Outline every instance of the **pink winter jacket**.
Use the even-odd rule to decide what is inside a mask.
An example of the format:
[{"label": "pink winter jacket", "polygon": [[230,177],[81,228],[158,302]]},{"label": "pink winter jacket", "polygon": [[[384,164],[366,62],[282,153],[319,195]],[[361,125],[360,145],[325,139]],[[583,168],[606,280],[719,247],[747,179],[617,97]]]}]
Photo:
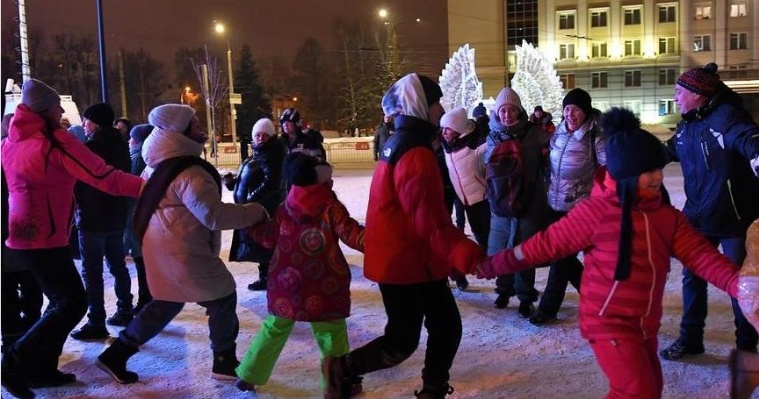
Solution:
[{"label": "pink winter jacket", "polygon": [[142,181],[139,177],[125,173],[105,164],[103,160],[88,149],[78,139],[61,128],[54,131],[54,136],[61,144],[60,148],[54,148],[49,140],[42,133],[46,123],[43,117],[22,104],[17,107],[9,128],[9,135],[2,145],[2,167],[5,172],[9,189],[9,238],[5,241],[8,247],[14,249],[37,249],[63,247],[68,245],[74,208],[74,183],[79,180],[112,195],[139,197]]},{"label": "pink winter jacket", "polygon": [[[514,251],[518,258],[524,258],[518,269],[543,264],[583,251],[585,268],[582,278],[582,289],[579,308],[581,333],[587,339],[610,339],[624,337],[644,337],[658,334],[662,313],[663,291],[671,268],[670,257],[679,259],[684,267],[736,298],[739,269],[720,253],[699,233],[690,225],[682,212],[669,205],[663,204],[660,197],[638,201],[632,208],[633,238],[630,277],[626,280],[614,281],[621,226],[621,208],[614,188],[605,185],[605,167],[600,167],[596,174],[594,187],[590,198],[580,202],[563,218],[526,241]],[[493,262],[502,262],[504,251],[494,257]]]}]

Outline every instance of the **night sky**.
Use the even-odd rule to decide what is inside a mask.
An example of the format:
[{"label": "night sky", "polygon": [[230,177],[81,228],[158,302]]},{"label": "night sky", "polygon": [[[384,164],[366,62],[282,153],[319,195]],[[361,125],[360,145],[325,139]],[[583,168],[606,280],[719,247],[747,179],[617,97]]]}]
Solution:
[{"label": "night sky", "polygon": [[[333,49],[334,33],[332,23],[337,18],[362,20],[378,29],[383,28],[376,10],[385,7],[397,22],[397,30],[406,49],[414,54],[420,72],[437,76],[447,60],[447,17],[446,2],[439,0],[387,0],[380,2],[357,0],[299,0],[295,1],[215,0],[103,0],[106,42],[109,57],[113,57],[119,48],[135,51],[142,47],[169,68],[173,67],[174,52],[180,48],[194,48],[206,44],[220,55],[226,48],[226,40],[230,39],[233,52],[244,44],[250,44],[254,60],[260,60],[281,57],[291,60],[306,38],[313,37],[319,40],[325,50]],[[58,33],[89,34],[97,38],[96,0],[26,0],[27,22],[30,30],[39,29],[49,38]],[[8,32],[18,14],[18,7],[13,0],[1,0],[3,42],[9,41]],[[213,32],[213,20],[223,22],[227,27],[228,36],[220,36]],[[422,25],[415,25],[409,21],[417,17],[424,19]]]}]

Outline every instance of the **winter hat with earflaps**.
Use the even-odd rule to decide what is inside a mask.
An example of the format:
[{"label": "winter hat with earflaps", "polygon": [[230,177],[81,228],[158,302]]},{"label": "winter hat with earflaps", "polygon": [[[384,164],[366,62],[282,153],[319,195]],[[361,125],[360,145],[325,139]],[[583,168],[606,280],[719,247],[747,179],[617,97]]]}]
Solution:
[{"label": "winter hat with earflaps", "polygon": [[458,132],[462,137],[474,131],[475,125],[473,121],[467,118],[467,114],[464,108],[459,107],[454,109],[450,112],[445,113],[440,120],[440,128],[448,128]]},{"label": "winter hat with earflaps", "polygon": [[40,80],[31,78],[23,83],[21,95],[21,103],[25,104],[28,108],[37,113],[45,111],[60,103],[60,97],[55,90]]},{"label": "winter hat with earflaps", "polygon": [[622,208],[622,222],[619,246],[619,252],[614,280],[626,280],[630,273],[630,260],[632,249],[632,220],[631,209],[637,192],[638,178],[643,173],[663,168],[665,164],[665,158],[664,147],[660,140],[650,133],[640,128],[640,120],[628,109],[615,107],[603,114],[601,122],[602,130],[606,136],[607,171],[616,182],[616,192]]}]

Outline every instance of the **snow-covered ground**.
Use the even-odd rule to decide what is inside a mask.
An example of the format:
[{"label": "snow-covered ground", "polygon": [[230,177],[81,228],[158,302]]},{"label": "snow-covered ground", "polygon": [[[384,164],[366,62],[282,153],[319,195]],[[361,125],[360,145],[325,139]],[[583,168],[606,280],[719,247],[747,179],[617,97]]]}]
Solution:
[{"label": "snow-covered ground", "polygon": [[[464,330],[462,342],[451,372],[451,384],[456,388],[452,398],[567,398],[586,399],[603,397],[608,387],[585,340],[581,338],[577,324],[578,294],[570,288],[559,316],[559,322],[546,327],[536,327],[518,316],[514,304],[503,310],[493,308],[493,281],[471,279],[470,292],[454,291],[462,315]],[[85,343],[69,339],[64,348],[59,369],[77,374],[78,382],[70,386],[35,390],[40,398],[284,398],[321,398],[318,350],[306,324],[297,324],[268,384],[260,387],[256,394],[239,392],[230,382],[220,382],[210,378],[212,356],[207,335],[207,320],[202,308],[195,304],[189,304],[163,332],[144,346],[129,362],[129,368],[140,374],[140,382],[129,385],[118,384],[94,365],[96,358],[106,346],[105,342]],[[705,336],[706,354],[680,362],[663,361],[665,383],[664,399],[727,398],[729,385],[727,357],[734,344],[733,319],[728,296],[710,286],[709,314]],[[363,255],[346,248],[347,257],[352,266],[352,315],[348,320],[351,346],[361,346],[382,332],[386,321],[378,286],[362,277]],[[424,334],[417,353],[400,366],[365,376],[363,398],[412,398],[414,390],[420,389],[426,336]],[[257,278],[256,264],[230,262],[229,267],[238,282],[238,312],[241,324],[237,352],[240,358],[267,313],[265,293],[247,291],[246,286]],[[372,170],[336,170],[335,189],[354,217],[362,223],[365,219]],[[660,336],[660,346],[666,346],[677,337],[681,309],[680,264],[674,260],[666,291],[663,325]],[[681,207],[684,201],[679,165],[670,165],[665,171],[665,180],[676,206]],[[110,315],[115,307],[112,280],[106,273],[106,301]],[[539,268],[536,286],[540,291],[544,286],[548,270]],[[224,232],[224,248],[229,248],[232,232]],[[136,277],[132,265],[133,292],[136,292]],[[108,326],[113,336],[120,329]],[[224,197],[231,201],[229,191]]]}]

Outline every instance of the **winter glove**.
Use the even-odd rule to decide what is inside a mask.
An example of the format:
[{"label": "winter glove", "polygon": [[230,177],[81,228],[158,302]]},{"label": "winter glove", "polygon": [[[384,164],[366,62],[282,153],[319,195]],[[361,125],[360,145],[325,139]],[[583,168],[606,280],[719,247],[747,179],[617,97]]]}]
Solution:
[{"label": "winter glove", "polygon": [[746,247],[747,255],[741,268],[738,286],[738,298],[739,305],[745,317],[755,328],[759,328],[759,218],[748,228],[746,239]]},{"label": "winter glove", "polygon": [[751,168],[755,175],[755,176],[759,177],[759,154],[757,154],[750,160],[750,164]]},{"label": "winter glove", "polygon": [[[478,278],[493,278],[499,275],[512,273],[519,270],[523,269],[522,264],[516,257],[514,249],[507,249],[501,251],[490,257],[478,267]],[[481,270],[483,274],[479,274]]]},{"label": "winter glove", "polygon": [[496,274],[493,270],[493,266],[491,262],[491,257],[487,256],[476,268],[475,273],[477,278],[484,279],[491,279],[495,278]]}]

